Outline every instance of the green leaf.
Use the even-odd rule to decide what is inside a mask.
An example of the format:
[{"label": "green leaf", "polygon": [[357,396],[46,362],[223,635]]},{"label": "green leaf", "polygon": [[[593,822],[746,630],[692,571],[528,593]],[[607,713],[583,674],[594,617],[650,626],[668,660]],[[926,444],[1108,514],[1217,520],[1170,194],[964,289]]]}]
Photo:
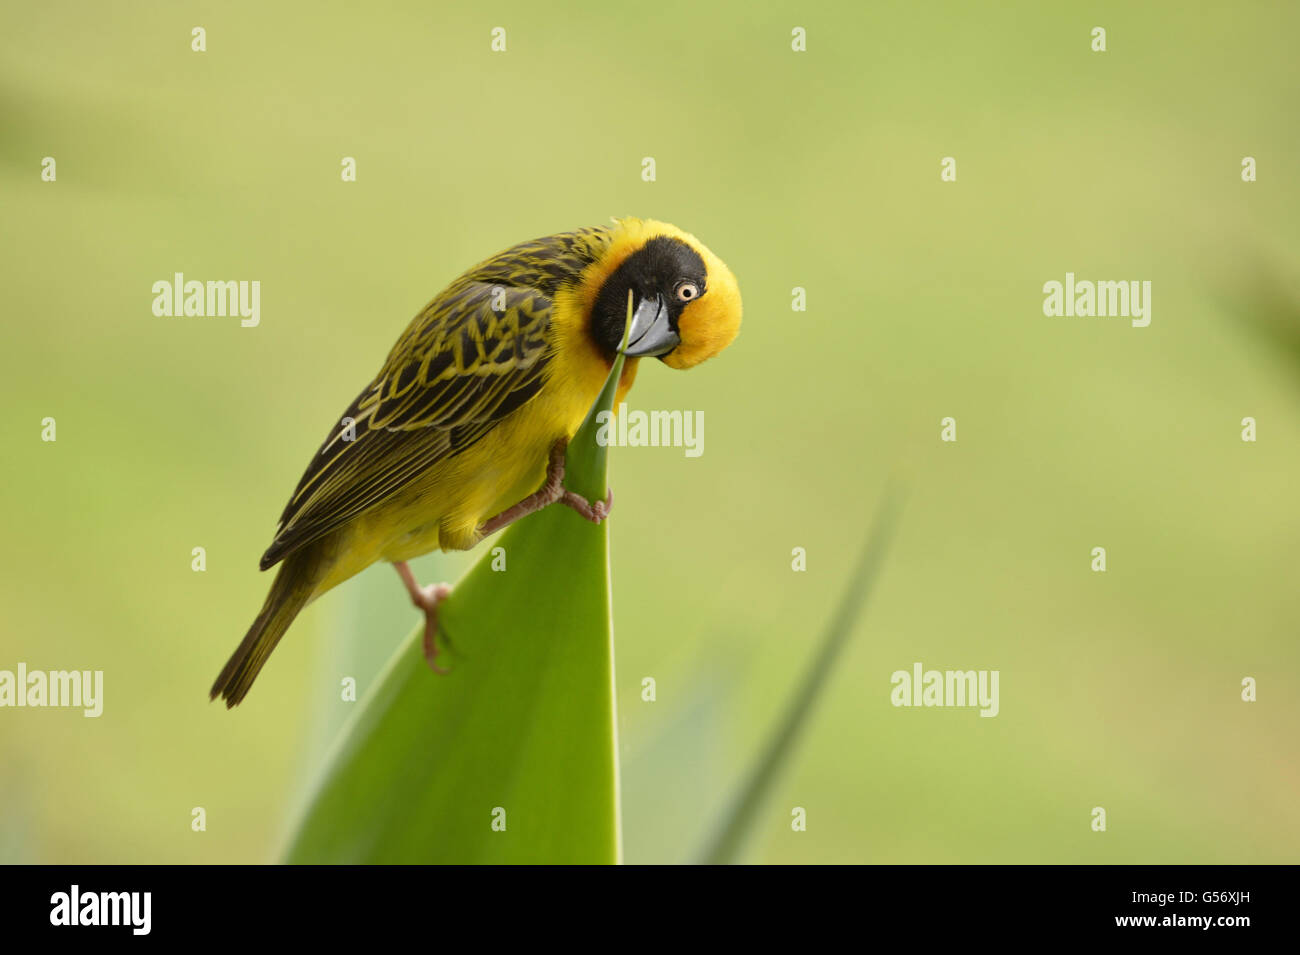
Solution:
[{"label": "green leaf", "polygon": [[753,767],[720,820],[716,832],[702,855],[702,861],[709,864],[727,864],[739,861],[755,828],[767,799],[796,747],[801,734],[855,626],[880,570],[902,503],[902,494],[891,486],[884,496],[856,566],[850,577],[839,606],[822,639],[816,657]]},{"label": "green leaf", "polygon": [[[439,607],[440,637],[451,672],[440,676],[429,669],[421,652],[422,622],[393,658],[344,731],[284,856],[290,863],[615,863],[621,859],[617,755],[607,531],[561,505],[553,505],[508,527]],[[611,410],[624,359],[620,353],[600,395],[566,452],[566,486],[590,499],[604,497],[607,449],[596,442],[598,412]],[[492,554],[499,547],[505,549],[506,571],[492,570]],[[492,828],[504,810],[504,832]]]}]

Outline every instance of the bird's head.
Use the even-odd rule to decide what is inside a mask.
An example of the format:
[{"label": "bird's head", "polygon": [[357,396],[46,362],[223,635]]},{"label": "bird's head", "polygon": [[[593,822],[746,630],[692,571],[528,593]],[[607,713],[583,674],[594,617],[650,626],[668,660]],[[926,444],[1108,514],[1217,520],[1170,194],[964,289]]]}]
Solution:
[{"label": "bird's head", "polygon": [[630,293],[633,312],[626,353],[629,358],[657,357],[672,368],[689,368],[723,351],[737,336],[742,314],[741,298],[737,282],[728,267],[697,239],[669,224],[648,220],[618,219],[614,237],[603,257],[590,313],[592,334],[602,352],[612,361],[622,343]]}]

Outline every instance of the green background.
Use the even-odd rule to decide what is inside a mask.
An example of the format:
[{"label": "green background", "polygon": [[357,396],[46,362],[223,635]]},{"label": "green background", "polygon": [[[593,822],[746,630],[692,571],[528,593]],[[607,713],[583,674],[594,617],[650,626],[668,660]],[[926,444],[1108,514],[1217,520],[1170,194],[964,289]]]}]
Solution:
[{"label": "green background", "polygon": [[[684,374],[646,362],[631,407],[704,411],[706,452],[626,447],[611,452],[613,574],[626,856],[630,862],[689,859],[751,761],[817,644],[890,473],[908,474],[910,500],[873,600],[753,844],[753,860],[775,862],[1295,862],[1300,844],[1297,540],[1300,535],[1300,293],[1294,4],[1184,5],[905,4],[494,4],[484,13],[416,4],[54,4],[7,9],[0,32],[0,149],[4,527],[0,547],[0,668],[104,669],[105,715],[94,721],[68,710],[0,709],[0,860],[52,862],[268,862],[342,719],[341,677],[367,682],[417,619],[392,569],[375,566],[306,610],[238,711],[207,704],[207,687],[257,611],[270,579],[255,569],[284,501],[315,448],[415,312],[462,269],[513,242],[631,214],[668,220],[701,237],[739,276],[747,311],[741,336],[721,358]],[[1001,671],[1001,713],[891,707],[889,675],[918,661],[928,667]],[[1043,316],[1041,286],[1065,275],[1152,281],[1152,322]],[[262,322],[153,316],[151,285],[180,271],[190,278],[262,282]],[[456,578],[479,553],[422,559],[422,579]],[[939,442],[942,417],[957,418],[958,442]],[[358,182],[340,182],[341,157],[357,158]],[[1242,156],[1258,159],[1259,182],[1240,180]],[[507,28],[507,53],[489,51],[493,26]],[[1108,29],[1108,52],[1090,51],[1092,27]],[[1090,572],[1094,546],[1107,547],[1108,572]],[[957,158],[957,182],[939,181],[943,156]],[[1245,676],[1259,680],[1259,702],[1240,701]],[[190,51],[192,27],[207,28],[207,53]],[[1258,419],[1258,443],[1240,440],[1244,416]],[[807,832],[790,831],[791,807],[807,809]],[[1108,832],[1090,830],[1092,807],[1107,808]],[[807,28],[807,53],[791,52],[792,27]],[[40,441],[43,417],[57,418],[58,442]],[[791,571],[791,548],[807,548],[807,572]],[[57,159],[57,182],[41,182],[42,157]],[[807,312],[791,311],[792,287],[807,288]],[[190,570],[194,546],[207,548],[207,572]],[[641,181],[643,156],[657,159],[657,182]],[[641,702],[643,677],[657,679],[657,702]],[[207,810],[207,831],[190,831],[195,806]]]}]

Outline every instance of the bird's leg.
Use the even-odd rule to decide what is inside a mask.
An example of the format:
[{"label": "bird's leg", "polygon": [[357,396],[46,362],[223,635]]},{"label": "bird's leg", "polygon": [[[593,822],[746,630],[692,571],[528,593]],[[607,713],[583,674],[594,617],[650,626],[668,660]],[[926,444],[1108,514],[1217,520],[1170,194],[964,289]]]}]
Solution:
[{"label": "bird's leg", "polygon": [[523,517],[557,502],[561,502],[594,523],[599,524],[608,517],[612,504],[612,490],[607,491],[606,499],[590,502],[580,495],[564,488],[566,439],[562,438],[555,443],[550,453],[546,479],[541,489],[523,500],[480,525],[479,534],[485,537]]},{"label": "bird's leg", "polygon": [[419,585],[407,563],[403,561],[393,563],[407,590],[413,604],[424,612],[426,619],[423,640],[423,652],[428,665],[437,673],[444,674],[449,672],[436,664],[438,652],[435,640],[438,630],[437,606],[451,593],[451,587],[445,583],[431,584],[424,588]]}]

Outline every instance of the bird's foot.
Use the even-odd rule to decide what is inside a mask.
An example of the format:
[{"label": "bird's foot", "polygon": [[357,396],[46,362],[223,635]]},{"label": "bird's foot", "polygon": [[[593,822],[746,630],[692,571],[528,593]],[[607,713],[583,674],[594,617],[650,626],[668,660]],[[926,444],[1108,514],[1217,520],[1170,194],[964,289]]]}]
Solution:
[{"label": "bird's foot", "polygon": [[590,502],[582,496],[566,489],[560,499],[561,502],[595,524],[599,525],[608,517],[612,508],[613,500],[612,489],[607,489],[606,499]]},{"label": "bird's foot", "polygon": [[440,674],[447,674],[447,670],[437,664],[436,659],[439,653],[436,641],[438,630],[438,605],[451,593],[452,587],[446,582],[422,586],[418,584],[407,563],[403,561],[394,564],[405,585],[413,605],[425,613],[425,626],[422,644],[424,656],[431,669]]},{"label": "bird's foot", "polygon": [[564,504],[595,524],[600,524],[609,516],[613,501],[612,490],[608,490],[604,500],[591,501],[564,486],[566,439],[561,438],[553,446],[548,460],[547,476],[542,488],[522,501],[490,519],[479,527],[480,538],[485,537],[523,517],[557,502]]}]

